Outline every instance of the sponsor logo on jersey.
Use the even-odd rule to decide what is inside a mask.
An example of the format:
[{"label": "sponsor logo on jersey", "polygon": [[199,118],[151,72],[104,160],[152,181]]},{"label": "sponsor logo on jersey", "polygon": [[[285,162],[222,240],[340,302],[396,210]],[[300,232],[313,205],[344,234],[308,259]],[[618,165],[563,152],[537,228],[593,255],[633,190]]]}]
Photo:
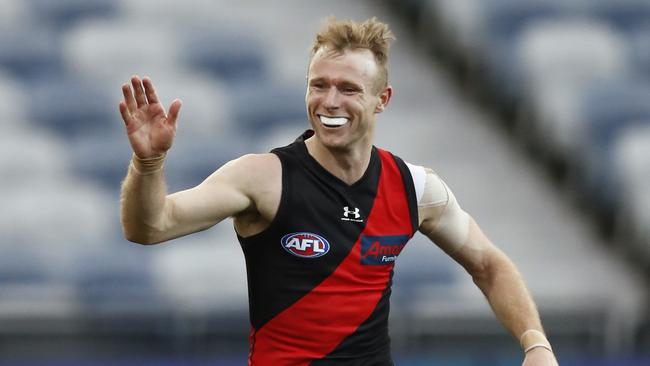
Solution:
[{"label": "sponsor logo on jersey", "polygon": [[345,206],[344,208],[343,206],[343,217],[341,217],[341,220],[344,221],[363,222],[363,219],[361,219],[360,209],[357,207],[351,210],[349,206]]},{"label": "sponsor logo on jersey", "polygon": [[282,237],[281,242],[283,248],[288,252],[296,256],[304,258],[315,258],[320,257],[328,253],[330,249],[330,244],[326,239],[319,235],[313,233],[303,232],[294,233],[288,234]]},{"label": "sponsor logo on jersey", "polygon": [[409,239],[408,235],[394,235],[390,236],[361,236],[361,264],[366,265],[385,265],[394,263],[398,255],[399,255]]}]

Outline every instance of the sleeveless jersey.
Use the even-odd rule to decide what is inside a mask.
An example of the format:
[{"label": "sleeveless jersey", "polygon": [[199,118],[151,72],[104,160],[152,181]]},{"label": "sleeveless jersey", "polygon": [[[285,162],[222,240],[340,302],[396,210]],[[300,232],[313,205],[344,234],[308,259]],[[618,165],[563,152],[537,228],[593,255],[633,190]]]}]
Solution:
[{"label": "sleeveless jersey", "polygon": [[257,366],[348,365],[392,366],[388,328],[389,300],[395,260],[418,226],[417,207],[414,184],[407,166],[401,159],[386,151],[373,147],[370,162],[364,175],[352,185],[348,185],[327,171],[308,153],[304,140],[314,132],[308,131],[291,145],[271,151],[279,157],[282,167],[282,193],[276,216],[268,228],[261,233],[245,238],[238,236],[246,258],[251,326],[249,365]]}]

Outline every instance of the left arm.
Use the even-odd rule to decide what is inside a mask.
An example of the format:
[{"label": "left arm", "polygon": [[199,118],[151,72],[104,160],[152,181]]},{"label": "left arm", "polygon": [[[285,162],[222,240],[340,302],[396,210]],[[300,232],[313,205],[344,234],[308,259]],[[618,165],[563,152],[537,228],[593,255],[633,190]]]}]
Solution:
[{"label": "left arm", "polygon": [[484,294],[497,318],[503,325],[521,344],[526,353],[525,366],[555,366],[557,363],[544,333],[538,311],[521,275],[511,260],[489,240],[472,218],[460,208],[454,196],[446,185],[433,171],[427,170],[424,192],[419,208],[420,222],[419,230],[468,271],[474,282]]}]

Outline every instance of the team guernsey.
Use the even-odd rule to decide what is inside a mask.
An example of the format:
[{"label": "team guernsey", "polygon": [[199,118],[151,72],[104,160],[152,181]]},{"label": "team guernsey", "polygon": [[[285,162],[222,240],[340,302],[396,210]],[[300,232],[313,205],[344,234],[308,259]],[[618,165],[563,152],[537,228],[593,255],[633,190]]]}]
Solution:
[{"label": "team guernsey", "polygon": [[271,151],[279,157],[282,167],[282,190],[280,204],[275,218],[264,232],[245,238],[239,237],[246,258],[251,323],[249,365],[258,366],[347,365],[387,366],[392,364],[388,331],[389,301],[394,264],[396,259],[417,228],[417,202],[413,180],[406,164],[388,151],[373,147],[369,165],[363,176],[352,185],[348,185],[327,171],[308,153],[304,140],[314,133],[308,131],[292,144]]}]

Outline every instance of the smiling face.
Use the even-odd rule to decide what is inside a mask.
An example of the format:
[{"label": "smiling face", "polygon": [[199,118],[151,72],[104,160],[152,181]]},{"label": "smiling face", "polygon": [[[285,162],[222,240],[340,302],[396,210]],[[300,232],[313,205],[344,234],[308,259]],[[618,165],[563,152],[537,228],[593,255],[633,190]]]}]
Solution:
[{"label": "smiling face", "polygon": [[322,47],[314,55],[311,61],[307,81],[306,105],[311,125],[315,132],[315,138],[325,147],[330,149],[347,151],[358,148],[371,148],[376,114],[382,112],[387,104],[392,93],[392,89],[388,86],[378,85],[378,68],[372,52],[367,49],[346,50],[341,53],[328,51],[326,47]]}]

